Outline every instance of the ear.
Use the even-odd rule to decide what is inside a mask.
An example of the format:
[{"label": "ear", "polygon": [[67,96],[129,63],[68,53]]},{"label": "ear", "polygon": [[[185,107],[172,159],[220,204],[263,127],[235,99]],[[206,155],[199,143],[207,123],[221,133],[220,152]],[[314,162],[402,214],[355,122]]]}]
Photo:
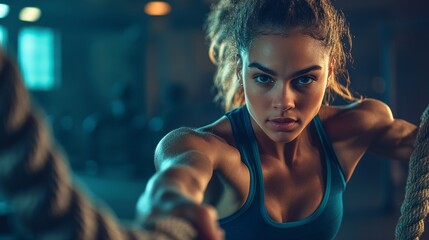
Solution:
[{"label": "ear", "polygon": [[218,63],[216,53],[217,49],[216,51],[216,45],[213,43],[211,43],[208,54],[209,56],[210,61],[214,64],[217,65]]},{"label": "ear", "polygon": [[327,86],[329,87],[332,83],[332,78],[334,77],[335,73],[334,69],[335,67],[336,60],[333,58],[331,58],[329,63],[328,70],[328,79]]},{"label": "ear", "polygon": [[240,55],[238,53],[236,56],[236,75],[237,79],[240,83],[241,86],[242,84],[242,59]]}]

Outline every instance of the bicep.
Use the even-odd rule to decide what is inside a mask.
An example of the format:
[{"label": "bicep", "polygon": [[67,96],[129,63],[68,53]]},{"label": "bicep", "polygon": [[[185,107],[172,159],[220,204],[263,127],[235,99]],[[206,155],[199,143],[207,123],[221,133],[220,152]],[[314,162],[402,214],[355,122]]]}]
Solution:
[{"label": "bicep", "polygon": [[369,151],[383,156],[388,158],[407,161],[412,153],[417,132],[417,128],[415,125],[401,119],[395,119],[388,105],[378,100],[373,99],[364,100],[356,109],[360,116],[356,118],[360,120],[361,123],[359,127],[361,134],[358,134],[361,143],[365,146],[367,146]]},{"label": "bicep", "polygon": [[370,150],[385,157],[399,160],[408,161],[411,154],[414,148],[414,145],[417,134],[417,128],[415,125],[403,120],[399,119],[394,119],[378,129],[379,134],[377,134],[370,147]]},{"label": "bicep", "polygon": [[341,123],[348,123],[342,124],[343,128],[342,133],[337,133],[343,141],[347,141],[353,144],[346,145],[354,149],[352,152],[356,151],[363,154],[366,150],[388,158],[406,160],[408,159],[413,149],[413,145],[416,137],[417,127],[409,122],[399,119],[395,119],[388,105],[376,99],[367,99],[344,111]]},{"label": "bicep", "polygon": [[390,159],[398,159],[406,161],[413,150],[413,146],[416,136],[416,126],[405,121],[394,118],[389,107],[382,102],[374,99],[367,99],[348,108],[336,109],[336,114],[326,120],[326,126],[338,158],[347,176],[350,177],[361,158],[368,151]]}]

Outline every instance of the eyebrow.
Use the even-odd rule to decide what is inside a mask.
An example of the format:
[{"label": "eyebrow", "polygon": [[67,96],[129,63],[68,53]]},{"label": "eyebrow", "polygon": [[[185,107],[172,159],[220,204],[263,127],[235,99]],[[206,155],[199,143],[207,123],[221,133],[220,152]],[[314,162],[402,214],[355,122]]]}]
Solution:
[{"label": "eyebrow", "polygon": [[[290,77],[291,78],[297,77],[305,74],[315,70],[321,70],[322,68],[322,67],[318,65],[315,65],[311,66],[301,70],[299,70],[291,74]],[[275,71],[268,68],[256,62],[253,62],[248,65],[248,68],[256,68],[266,73],[271,75],[276,76],[278,75]]]}]

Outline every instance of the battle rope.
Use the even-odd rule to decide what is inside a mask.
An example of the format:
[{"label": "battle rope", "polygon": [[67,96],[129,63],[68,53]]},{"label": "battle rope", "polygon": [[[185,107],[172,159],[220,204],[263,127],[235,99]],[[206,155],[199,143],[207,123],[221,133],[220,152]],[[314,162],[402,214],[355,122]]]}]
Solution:
[{"label": "battle rope", "polygon": [[409,173],[407,178],[404,202],[402,203],[401,210],[401,215],[396,227],[395,238],[398,240],[418,240],[424,231],[424,221],[429,212],[429,106],[423,114],[421,118],[421,122],[415,145],[415,148],[410,158],[409,167]]},{"label": "battle rope", "polygon": [[106,209],[96,208],[72,182],[68,174],[68,169],[64,157],[51,141],[51,136],[43,117],[31,104],[28,95],[16,66],[0,52],[0,191],[4,192],[20,231],[25,230],[29,239],[80,239],[89,240],[94,239],[117,240],[135,239],[154,240],[188,240],[196,238],[196,232],[192,225],[183,219],[175,218],[169,218],[158,222],[149,229],[144,229],[120,226],[113,215]]}]

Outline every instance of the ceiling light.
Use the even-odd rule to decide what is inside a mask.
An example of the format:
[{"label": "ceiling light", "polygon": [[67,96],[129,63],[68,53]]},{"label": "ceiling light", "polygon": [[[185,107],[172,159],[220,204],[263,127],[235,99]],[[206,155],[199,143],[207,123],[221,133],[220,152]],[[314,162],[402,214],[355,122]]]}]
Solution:
[{"label": "ceiling light", "polygon": [[0,4],[0,18],[4,18],[8,15],[9,11],[9,6],[6,4]]},{"label": "ceiling light", "polygon": [[161,1],[151,1],[146,4],[144,9],[146,14],[153,16],[161,16],[166,15],[171,12],[171,7],[169,3]]},{"label": "ceiling light", "polygon": [[41,11],[39,8],[33,7],[26,7],[22,9],[19,15],[19,19],[22,21],[30,22],[34,22],[38,20],[39,19],[41,15]]}]

